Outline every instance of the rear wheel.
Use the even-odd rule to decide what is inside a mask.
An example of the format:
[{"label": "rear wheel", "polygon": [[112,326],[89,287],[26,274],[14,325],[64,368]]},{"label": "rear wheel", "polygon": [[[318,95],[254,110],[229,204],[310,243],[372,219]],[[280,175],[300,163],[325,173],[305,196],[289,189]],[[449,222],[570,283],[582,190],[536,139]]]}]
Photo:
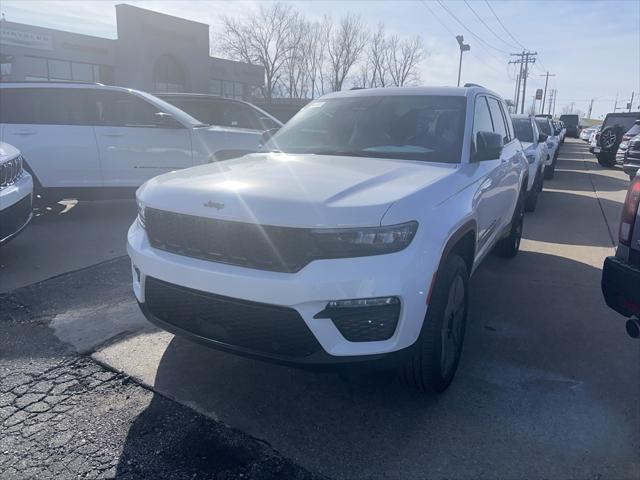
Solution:
[{"label": "rear wheel", "polygon": [[469,273],[465,262],[458,254],[450,254],[437,276],[420,337],[413,356],[400,372],[401,379],[409,388],[422,392],[443,392],[451,384],[458,366],[465,334],[468,305],[468,283]]},{"label": "rear wheel", "polygon": [[607,153],[601,153],[597,155],[597,157],[598,163],[602,166],[606,168],[613,168],[616,163],[616,161],[615,154]]}]

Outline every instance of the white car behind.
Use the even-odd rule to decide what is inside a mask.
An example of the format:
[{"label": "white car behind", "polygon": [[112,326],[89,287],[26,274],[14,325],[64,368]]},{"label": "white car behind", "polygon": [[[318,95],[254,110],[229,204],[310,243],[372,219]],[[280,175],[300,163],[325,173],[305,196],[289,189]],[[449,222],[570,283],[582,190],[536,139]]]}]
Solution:
[{"label": "white car behind", "polygon": [[19,150],[9,144],[0,142],[0,245],[4,244],[19,234],[27,225],[32,217],[32,202],[33,184],[31,176],[24,170],[22,157]]},{"label": "white car behind", "polygon": [[197,165],[237,157],[258,150],[262,132],[236,128],[214,127],[202,123],[172,105],[146,93],[130,89],[93,84],[26,82],[24,83],[0,83],[0,140],[10,143],[21,150],[39,193],[60,198],[67,195],[79,198],[97,196],[132,194],[135,188],[156,175]]}]

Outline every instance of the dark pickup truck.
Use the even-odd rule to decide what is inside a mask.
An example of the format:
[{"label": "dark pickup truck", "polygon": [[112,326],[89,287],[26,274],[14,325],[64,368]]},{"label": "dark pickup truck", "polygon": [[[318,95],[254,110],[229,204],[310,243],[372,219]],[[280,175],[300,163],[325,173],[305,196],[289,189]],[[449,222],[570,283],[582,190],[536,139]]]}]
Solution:
[{"label": "dark pickup truck", "polygon": [[626,328],[629,335],[634,338],[640,338],[640,199],[640,176],[636,176],[632,182],[626,197],[621,218],[619,232],[619,243],[615,256],[607,257],[604,264],[602,278],[602,289],[606,303],[611,308],[629,319],[626,324]]}]

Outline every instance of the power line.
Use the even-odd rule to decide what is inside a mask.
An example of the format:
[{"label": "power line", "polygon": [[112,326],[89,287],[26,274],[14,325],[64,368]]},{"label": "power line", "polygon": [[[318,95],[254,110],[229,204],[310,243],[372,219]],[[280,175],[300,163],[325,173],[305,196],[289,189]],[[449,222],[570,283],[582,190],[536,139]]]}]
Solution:
[{"label": "power line", "polygon": [[522,48],[526,50],[528,49],[518,41],[511,33],[502,22],[496,13],[491,6],[488,0],[485,0],[485,2],[494,16],[498,22],[509,36]]},{"label": "power line", "polygon": [[427,8],[440,25],[446,29],[449,34],[455,37],[457,35],[451,31],[446,25],[436,14],[431,8],[425,0],[420,0],[423,5]]},{"label": "power line", "polygon": [[[481,45],[479,45],[481,48],[490,58],[485,60],[485,65],[491,67],[492,71],[498,72],[497,65],[503,66],[503,60],[494,55],[493,53]],[[437,14],[425,0],[420,0],[420,2],[433,16],[440,25],[453,37],[457,36]],[[491,65],[491,61],[495,62],[495,66]],[[475,50],[476,54],[479,50]]]},{"label": "power line", "polygon": [[490,44],[484,40],[479,36],[472,31],[454,14],[447,8],[441,0],[437,0],[437,2],[450,16],[470,34],[480,42],[488,47],[489,47],[504,54],[509,55],[509,52],[505,51]]},{"label": "power line", "polygon": [[472,12],[476,17],[497,39],[501,41],[505,44],[510,48],[514,49],[518,49],[518,47],[511,44],[506,41],[498,35],[497,34],[482,18],[473,8],[469,3],[467,0],[463,0],[466,5]]}]

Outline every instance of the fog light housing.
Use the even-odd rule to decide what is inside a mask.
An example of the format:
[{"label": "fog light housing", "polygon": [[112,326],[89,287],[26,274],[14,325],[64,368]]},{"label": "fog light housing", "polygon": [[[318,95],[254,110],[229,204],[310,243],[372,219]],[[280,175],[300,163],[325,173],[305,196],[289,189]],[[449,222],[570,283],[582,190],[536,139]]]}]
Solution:
[{"label": "fog light housing", "polygon": [[330,301],[324,309],[313,317],[317,319],[326,318],[331,320],[346,340],[353,342],[383,341],[392,337],[396,329],[400,311],[400,301],[397,297],[392,296],[388,297],[381,297]]}]

